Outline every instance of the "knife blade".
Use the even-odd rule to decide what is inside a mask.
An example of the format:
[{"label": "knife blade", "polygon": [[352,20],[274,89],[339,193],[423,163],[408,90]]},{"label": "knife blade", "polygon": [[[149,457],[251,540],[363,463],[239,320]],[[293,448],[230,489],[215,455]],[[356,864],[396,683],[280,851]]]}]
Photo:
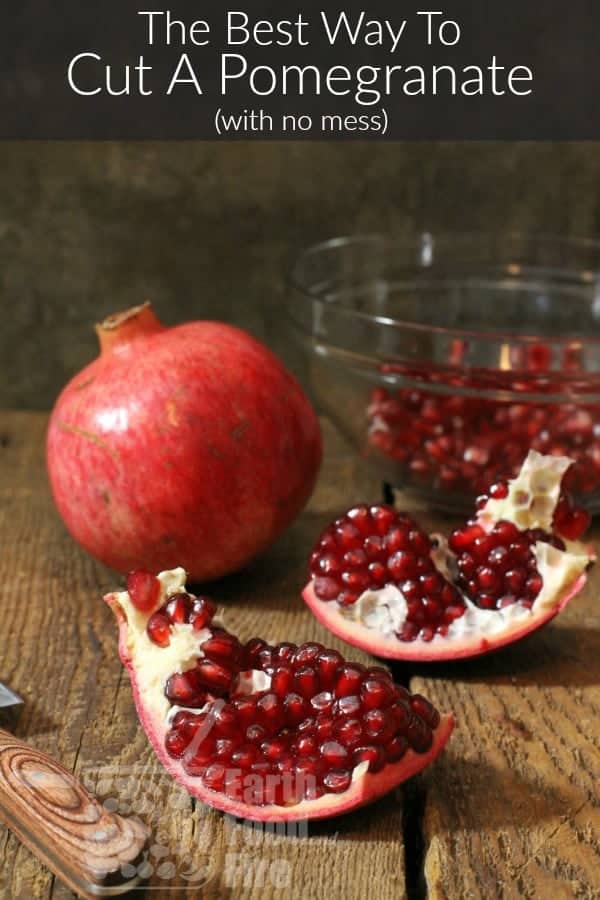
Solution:
[{"label": "knife blade", "polygon": [[[0,820],[61,880],[81,897],[90,898],[118,895],[130,890],[141,880],[139,875],[127,876],[141,857],[150,835],[149,829],[136,817],[124,817],[106,810],[83,786],[74,775],[47,755],[16,738],[10,732],[0,728]],[[5,685],[0,682],[0,711],[4,725],[7,712],[18,710],[24,701]]]},{"label": "knife blade", "polygon": [[7,686],[0,682],[0,708],[13,708],[22,704],[23,700],[17,694],[10,690]]}]

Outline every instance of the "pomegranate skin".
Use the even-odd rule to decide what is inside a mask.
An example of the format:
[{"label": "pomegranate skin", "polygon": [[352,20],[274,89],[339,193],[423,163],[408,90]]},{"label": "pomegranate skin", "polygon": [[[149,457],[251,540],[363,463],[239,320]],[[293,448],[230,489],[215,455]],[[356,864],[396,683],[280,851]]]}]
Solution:
[{"label": "pomegranate skin", "polygon": [[137,567],[155,571],[183,564],[192,580],[203,581],[236,571],[268,547],[299,513],[312,492],[321,461],[322,446],[318,419],[298,383],[269,350],[240,329],[217,322],[192,322],[169,328],[159,323],[148,304],[110,318],[97,327],[102,354],[69,382],[58,398],[50,420],[47,439],[47,463],[52,490],[59,513],[74,539],[94,557],[123,574]]}]

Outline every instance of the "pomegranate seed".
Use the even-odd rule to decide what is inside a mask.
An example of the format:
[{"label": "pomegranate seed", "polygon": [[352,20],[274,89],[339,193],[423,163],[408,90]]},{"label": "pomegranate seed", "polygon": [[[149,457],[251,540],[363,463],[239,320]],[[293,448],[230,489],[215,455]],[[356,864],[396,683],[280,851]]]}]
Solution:
[{"label": "pomegranate seed", "polygon": [[263,647],[259,652],[256,667],[268,673],[272,673],[273,668],[273,648],[269,647]]},{"label": "pomegranate seed", "polygon": [[257,701],[257,714],[260,722],[266,729],[268,734],[273,734],[285,724],[285,713],[281,702],[275,693],[266,693]]},{"label": "pomegranate seed", "polygon": [[346,516],[352,523],[356,527],[364,534],[368,534],[371,523],[371,518],[368,506],[363,504],[353,508],[347,512]]},{"label": "pomegranate seed", "polygon": [[188,622],[191,610],[191,599],[188,594],[180,593],[173,596],[166,606],[165,613],[173,624],[183,624]]},{"label": "pomegranate seed", "polygon": [[174,758],[181,758],[184,754],[189,744],[189,740],[185,736],[185,735],[177,730],[171,730],[167,732],[165,739],[165,747],[169,755]]},{"label": "pomegranate seed", "polygon": [[205,714],[197,714],[180,709],[174,717],[172,723],[172,728],[180,733],[186,738],[188,742],[194,738],[200,728],[206,725],[207,718]]},{"label": "pomegranate seed", "polygon": [[398,551],[391,556],[388,561],[388,568],[393,579],[398,582],[414,577],[417,573],[417,559],[414,553],[407,551]]},{"label": "pomegranate seed", "polygon": [[310,735],[303,735],[296,741],[296,753],[300,756],[313,756],[317,751],[317,746],[314,738]]},{"label": "pomegranate seed", "polygon": [[336,700],[334,704],[333,703],[332,714],[336,717],[342,717],[344,718],[353,717],[360,714],[362,708],[359,696],[355,695],[348,695]]},{"label": "pomegranate seed", "polygon": [[259,663],[259,655],[267,646],[266,642],[259,638],[253,638],[248,641],[244,647],[243,665],[245,669],[255,669],[260,668]]},{"label": "pomegranate seed", "polygon": [[231,705],[235,712],[242,726],[247,725],[254,721],[256,717],[256,698],[253,696],[242,696],[233,698]]},{"label": "pomegranate seed", "polygon": [[318,719],[316,723],[316,738],[321,741],[326,741],[333,737],[334,733],[334,727],[335,723],[333,718],[327,716],[323,716]]},{"label": "pomegranate seed", "polygon": [[360,743],[364,735],[362,725],[359,719],[346,719],[335,723],[334,732],[339,742],[343,744],[346,748],[351,749]]},{"label": "pomegranate seed", "polygon": [[292,726],[301,722],[306,718],[308,710],[308,706],[304,698],[300,695],[296,693],[289,693],[284,700],[284,710],[287,723]]},{"label": "pomegranate seed", "polygon": [[520,592],[526,580],[527,576],[526,570],[522,569],[511,569],[504,574],[504,585],[507,592],[517,594]]},{"label": "pomegranate seed", "polygon": [[307,717],[298,724],[297,729],[298,733],[304,735],[308,734],[313,735],[316,730],[316,723],[315,719],[311,717]]},{"label": "pomegranate seed", "polygon": [[311,709],[316,713],[328,713],[331,711],[333,704],[333,697],[331,693],[327,691],[325,691],[315,695],[310,700]]},{"label": "pomegranate seed", "polygon": [[279,696],[283,698],[290,693],[294,682],[294,672],[291,666],[287,665],[276,668],[272,676],[271,689]]},{"label": "pomegranate seed", "polygon": [[203,597],[198,597],[193,601],[189,621],[195,631],[201,630],[209,625],[216,612],[217,606],[209,598]]},{"label": "pomegranate seed", "polygon": [[380,707],[381,708],[385,707],[392,703],[394,699],[394,687],[388,682],[379,678],[368,678],[361,684],[361,698],[364,709],[368,710]]},{"label": "pomegranate seed", "polygon": [[154,610],[158,602],[160,594],[160,583],[157,577],[143,570],[134,570],[127,577],[127,588],[132,604],[141,612],[148,613]]},{"label": "pomegranate seed", "polygon": [[248,743],[253,745],[262,743],[265,738],[266,738],[267,734],[266,730],[261,725],[253,724],[246,729],[246,739]]},{"label": "pomegranate seed", "polygon": [[212,660],[206,659],[200,659],[195,670],[201,683],[206,686],[208,690],[217,695],[226,693],[230,688],[232,683],[233,677],[232,671],[224,666]]},{"label": "pomegranate seed", "polygon": [[287,752],[287,746],[285,742],[278,738],[271,738],[262,743],[260,748],[264,757],[272,761],[276,761],[282,759]]},{"label": "pomegranate seed", "polygon": [[277,645],[273,648],[273,659],[282,663],[287,662],[291,662],[293,656],[297,648],[295,644],[285,642]]},{"label": "pomegranate seed", "polygon": [[344,566],[350,569],[361,568],[367,564],[367,555],[363,549],[354,549],[356,550],[349,551],[344,554],[342,559]]},{"label": "pomegranate seed", "polygon": [[486,566],[481,566],[477,572],[477,580],[482,591],[494,592],[498,590],[502,582],[499,574],[490,567]]},{"label": "pomegranate seed", "polygon": [[542,577],[538,574],[531,576],[526,582],[525,587],[527,593],[530,598],[535,598],[541,590],[543,585],[543,581]]},{"label": "pomegranate seed", "polygon": [[[342,561],[334,553],[328,553],[321,556],[317,556],[317,557],[313,566],[311,566],[312,571],[316,574],[327,576],[335,576],[342,570]],[[345,554],[344,559],[349,554]]]},{"label": "pomegranate seed", "polygon": [[293,657],[292,664],[296,670],[305,666],[310,666],[325,649],[322,645],[316,642],[307,642],[296,649]]},{"label": "pomegranate seed", "polygon": [[383,743],[389,739],[392,735],[394,730],[394,720],[391,714],[387,710],[373,709],[365,713],[363,719],[363,723],[366,735],[372,740],[378,743]]},{"label": "pomegranate seed", "polygon": [[319,748],[319,754],[329,767],[341,767],[347,762],[349,757],[348,750],[340,742],[331,740],[323,743]]},{"label": "pomegranate seed", "polygon": [[171,620],[164,613],[158,612],[152,615],[149,620],[147,626],[147,633],[152,642],[162,647],[166,647],[170,644]]},{"label": "pomegranate seed", "polygon": [[310,666],[304,666],[296,671],[295,676],[294,685],[296,692],[306,699],[311,697],[319,690],[319,683],[317,674],[314,668]]},{"label": "pomegranate seed", "polygon": [[323,650],[318,655],[315,661],[316,670],[322,685],[327,689],[332,687],[335,682],[338,673],[344,661],[342,656],[336,650]]},{"label": "pomegranate seed", "polygon": [[387,743],[385,749],[385,757],[388,762],[392,763],[401,760],[405,754],[408,747],[408,740],[403,736],[396,736]]},{"label": "pomegranate seed", "polygon": [[341,582],[350,592],[358,595],[369,588],[371,584],[371,581],[367,572],[355,571],[341,572]]},{"label": "pomegranate seed", "polygon": [[335,684],[334,693],[336,697],[342,697],[359,694],[362,679],[365,672],[364,667],[359,664],[347,664],[342,667]]},{"label": "pomegranate seed", "polygon": [[166,683],[165,692],[166,697],[174,704],[196,708],[204,705],[206,701],[206,695],[199,683],[196,670],[192,670],[184,673],[176,673],[170,676]]},{"label": "pomegranate seed", "polygon": [[338,580],[331,577],[318,577],[313,580],[315,594],[322,600],[329,601],[336,599],[341,589],[341,584]]},{"label": "pomegranate seed", "polygon": [[412,749],[420,753],[426,752],[430,749],[433,739],[432,733],[430,729],[420,718],[413,716],[408,727],[406,737]]},{"label": "pomegranate seed", "polygon": [[333,793],[341,793],[347,790],[351,782],[351,773],[346,770],[331,770],[323,777],[323,783],[326,788]]},{"label": "pomegranate seed", "polygon": [[387,554],[382,538],[378,535],[370,535],[364,540],[363,548],[367,559],[376,561],[384,558]]},{"label": "pomegranate seed", "polygon": [[230,761],[236,745],[234,741],[224,738],[216,739],[214,757],[221,762],[226,762]]},{"label": "pomegranate seed", "polygon": [[338,546],[345,551],[360,548],[362,543],[362,536],[360,531],[350,522],[342,521],[335,529],[335,535]]},{"label": "pomegranate seed", "polygon": [[235,637],[224,632],[219,634],[213,633],[212,637],[202,643],[200,646],[205,656],[214,661],[235,667],[240,664],[243,652],[241,644]]},{"label": "pomegranate seed", "polygon": [[204,784],[208,787],[213,790],[219,791],[223,789],[227,772],[226,767],[222,764],[216,763],[207,767],[207,768],[202,777]]},{"label": "pomegranate seed", "polygon": [[364,761],[369,762],[368,771],[373,772],[377,772],[382,769],[386,761],[385,752],[381,747],[373,745],[368,745],[355,748],[353,755],[353,764],[356,765]]},{"label": "pomegranate seed", "polygon": [[231,764],[247,771],[258,758],[258,748],[251,743],[245,743],[233,751],[231,755]]},{"label": "pomegranate seed", "polygon": [[239,734],[239,724],[235,710],[230,704],[225,704],[219,707],[215,706],[211,712],[214,732],[219,737],[233,737]]},{"label": "pomegranate seed", "polygon": [[430,728],[435,729],[439,725],[440,719],[439,714],[432,704],[419,694],[414,694],[410,700],[410,704],[411,708]]},{"label": "pomegranate seed", "polygon": [[494,536],[498,538],[498,543],[506,545],[510,543],[519,537],[519,531],[516,525],[503,519],[495,524],[493,531]]}]

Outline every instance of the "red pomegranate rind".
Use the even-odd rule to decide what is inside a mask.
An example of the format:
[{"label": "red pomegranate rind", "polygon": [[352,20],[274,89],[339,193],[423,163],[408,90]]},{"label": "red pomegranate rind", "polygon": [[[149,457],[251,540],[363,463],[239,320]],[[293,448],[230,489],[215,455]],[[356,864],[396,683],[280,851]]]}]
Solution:
[{"label": "red pomegranate rind", "polygon": [[266,549],[286,529],[308,501],[321,464],[322,446],[319,420],[297,380],[265,346],[241,330],[224,323],[201,321],[167,327],[160,324],[148,303],[107,319],[98,328],[102,354],[71,380],[57,400],[47,430],[47,460],[50,481],[57,508],[71,535],[93,556],[117,572],[126,573],[138,566],[153,572],[182,563],[197,582],[206,581],[237,571]]},{"label": "red pomegranate rind", "polygon": [[[146,703],[140,687],[139,674],[133,661],[128,620],[119,594],[108,594],[106,599],[116,615],[119,626],[119,650],[121,658],[129,673],[138,715],[157,755],[169,773],[199,799],[218,809],[236,816],[263,821],[287,821],[323,818],[336,816],[376,799],[429,764],[444,747],[452,731],[454,720],[451,715],[440,717],[432,710],[437,726],[427,733],[431,745],[422,753],[409,748],[398,762],[389,762],[378,772],[362,771],[352,780],[349,787],[340,793],[326,793],[315,799],[305,799],[293,805],[285,806],[272,803],[256,806],[207,787],[199,777],[191,777],[186,771],[182,760],[173,758],[165,748],[165,735],[169,726],[153,705]],[[256,653],[274,652],[257,640],[255,648]],[[311,653],[311,645],[302,645],[307,648],[307,656]],[[280,645],[281,653],[285,656],[285,645]],[[335,658],[335,652],[323,651]],[[163,653],[158,645],[154,652]],[[216,640],[225,640],[219,636],[219,631]],[[348,664],[348,673],[352,667]],[[415,710],[415,716],[421,713]],[[426,701],[418,701],[427,705]]]},{"label": "red pomegranate rind", "polygon": [[542,627],[562,611],[568,604],[585,586],[586,578],[584,573],[572,585],[557,605],[538,617],[516,623],[514,627],[491,639],[481,636],[453,640],[444,645],[416,642],[411,643],[401,642],[396,638],[388,638],[357,622],[344,618],[333,604],[325,604],[315,596],[311,581],[305,588],[302,596],[317,620],[330,631],[351,645],[382,658],[418,662],[440,662],[464,659],[483,655],[520,640]]}]

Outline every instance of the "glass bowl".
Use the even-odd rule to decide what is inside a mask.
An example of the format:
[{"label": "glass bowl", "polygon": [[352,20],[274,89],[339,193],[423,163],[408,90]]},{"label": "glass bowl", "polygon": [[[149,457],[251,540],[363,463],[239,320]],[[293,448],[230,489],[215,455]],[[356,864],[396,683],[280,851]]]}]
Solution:
[{"label": "glass bowl", "polygon": [[290,274],[286,311],[294,334],[305,350],[306,376],[318,402],[365,459],[376,466],[383,480],[440,509],[454,512],[471,510],[474,498],[498,479],[515,474],[529,449],[572,457],[575,461],[567,476],[567,487],[592,512],[600,511],[600,244],[592,241],[521,235],[423,235],[411,241],[380,234],[339,238],[311,247],[300,256]]}]

